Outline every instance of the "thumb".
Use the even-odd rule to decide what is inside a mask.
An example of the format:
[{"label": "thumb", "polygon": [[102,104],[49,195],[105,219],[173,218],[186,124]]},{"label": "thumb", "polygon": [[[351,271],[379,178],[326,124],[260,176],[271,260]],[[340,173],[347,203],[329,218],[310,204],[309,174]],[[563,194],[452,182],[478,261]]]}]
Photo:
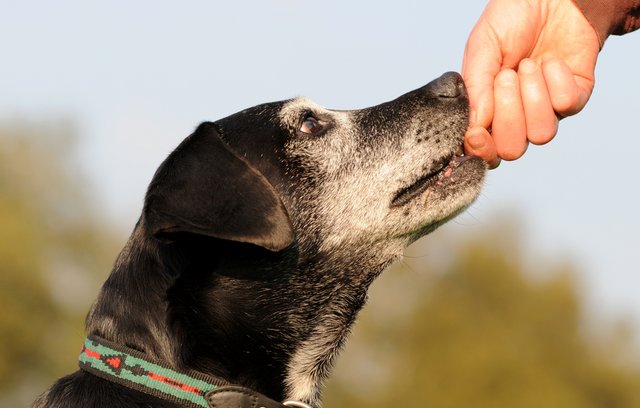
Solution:
[{"label": "thumb", "polygon": [[474,28],[468,40],[463,57],[462,75],[468,92],[471,111],[469,123],[473,126],[480,126],[488,129],[492,123],[494,107],[494,81],[501,68],[502,62],[501,52],[489,34],[484,33],[481,25]]}]

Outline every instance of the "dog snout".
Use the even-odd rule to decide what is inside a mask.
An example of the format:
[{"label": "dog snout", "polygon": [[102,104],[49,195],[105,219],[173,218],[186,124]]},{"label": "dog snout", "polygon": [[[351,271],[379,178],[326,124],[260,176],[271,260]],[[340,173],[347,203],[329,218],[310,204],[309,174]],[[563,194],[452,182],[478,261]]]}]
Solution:
[{"label": "dog snout", "polygon": [[425,87],[427,92],[439,98],[448,99],[467,97],[467,92],[462,77],[457,72],[448,72],[431,82]]}]

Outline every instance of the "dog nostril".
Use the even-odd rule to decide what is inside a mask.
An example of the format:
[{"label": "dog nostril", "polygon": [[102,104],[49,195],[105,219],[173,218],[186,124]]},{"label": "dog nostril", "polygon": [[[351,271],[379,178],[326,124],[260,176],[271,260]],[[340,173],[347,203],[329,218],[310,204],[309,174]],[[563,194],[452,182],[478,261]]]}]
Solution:
[{"label": "dog nostril", "polygon": [[463,79],[457,72],[448,72],[432,82],[432,91],[435,96],[442,98],[457,98],[464,95],[466,96],[466,91]]}]

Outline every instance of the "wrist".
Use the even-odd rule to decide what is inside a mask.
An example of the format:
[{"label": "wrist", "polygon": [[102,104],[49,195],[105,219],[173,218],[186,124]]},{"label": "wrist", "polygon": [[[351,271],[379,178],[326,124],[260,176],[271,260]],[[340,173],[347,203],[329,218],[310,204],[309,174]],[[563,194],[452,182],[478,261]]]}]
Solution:
[{"label": "wrist", "polygon": [[601,49],[609,35],[614,34],[620,35],[633,30],[638,27],[638,19],[631,14],[632,10],[640,8],[640,2],[636,0],[617,1],[609,0],[572,0],[574,4],[578,7],[595,30],[598,37]]}]

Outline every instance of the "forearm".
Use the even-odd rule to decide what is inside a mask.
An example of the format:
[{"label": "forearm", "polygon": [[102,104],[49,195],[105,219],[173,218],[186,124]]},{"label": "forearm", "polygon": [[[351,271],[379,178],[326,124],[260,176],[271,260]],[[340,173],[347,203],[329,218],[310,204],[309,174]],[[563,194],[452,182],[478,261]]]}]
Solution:
[{"label": "forearm", "polygon": [[610,34],[621,35],[635,30],[640,28],[640,0],[573,0],[583,12],[585,16],[595,29],[599,37],[601,46]]}]

